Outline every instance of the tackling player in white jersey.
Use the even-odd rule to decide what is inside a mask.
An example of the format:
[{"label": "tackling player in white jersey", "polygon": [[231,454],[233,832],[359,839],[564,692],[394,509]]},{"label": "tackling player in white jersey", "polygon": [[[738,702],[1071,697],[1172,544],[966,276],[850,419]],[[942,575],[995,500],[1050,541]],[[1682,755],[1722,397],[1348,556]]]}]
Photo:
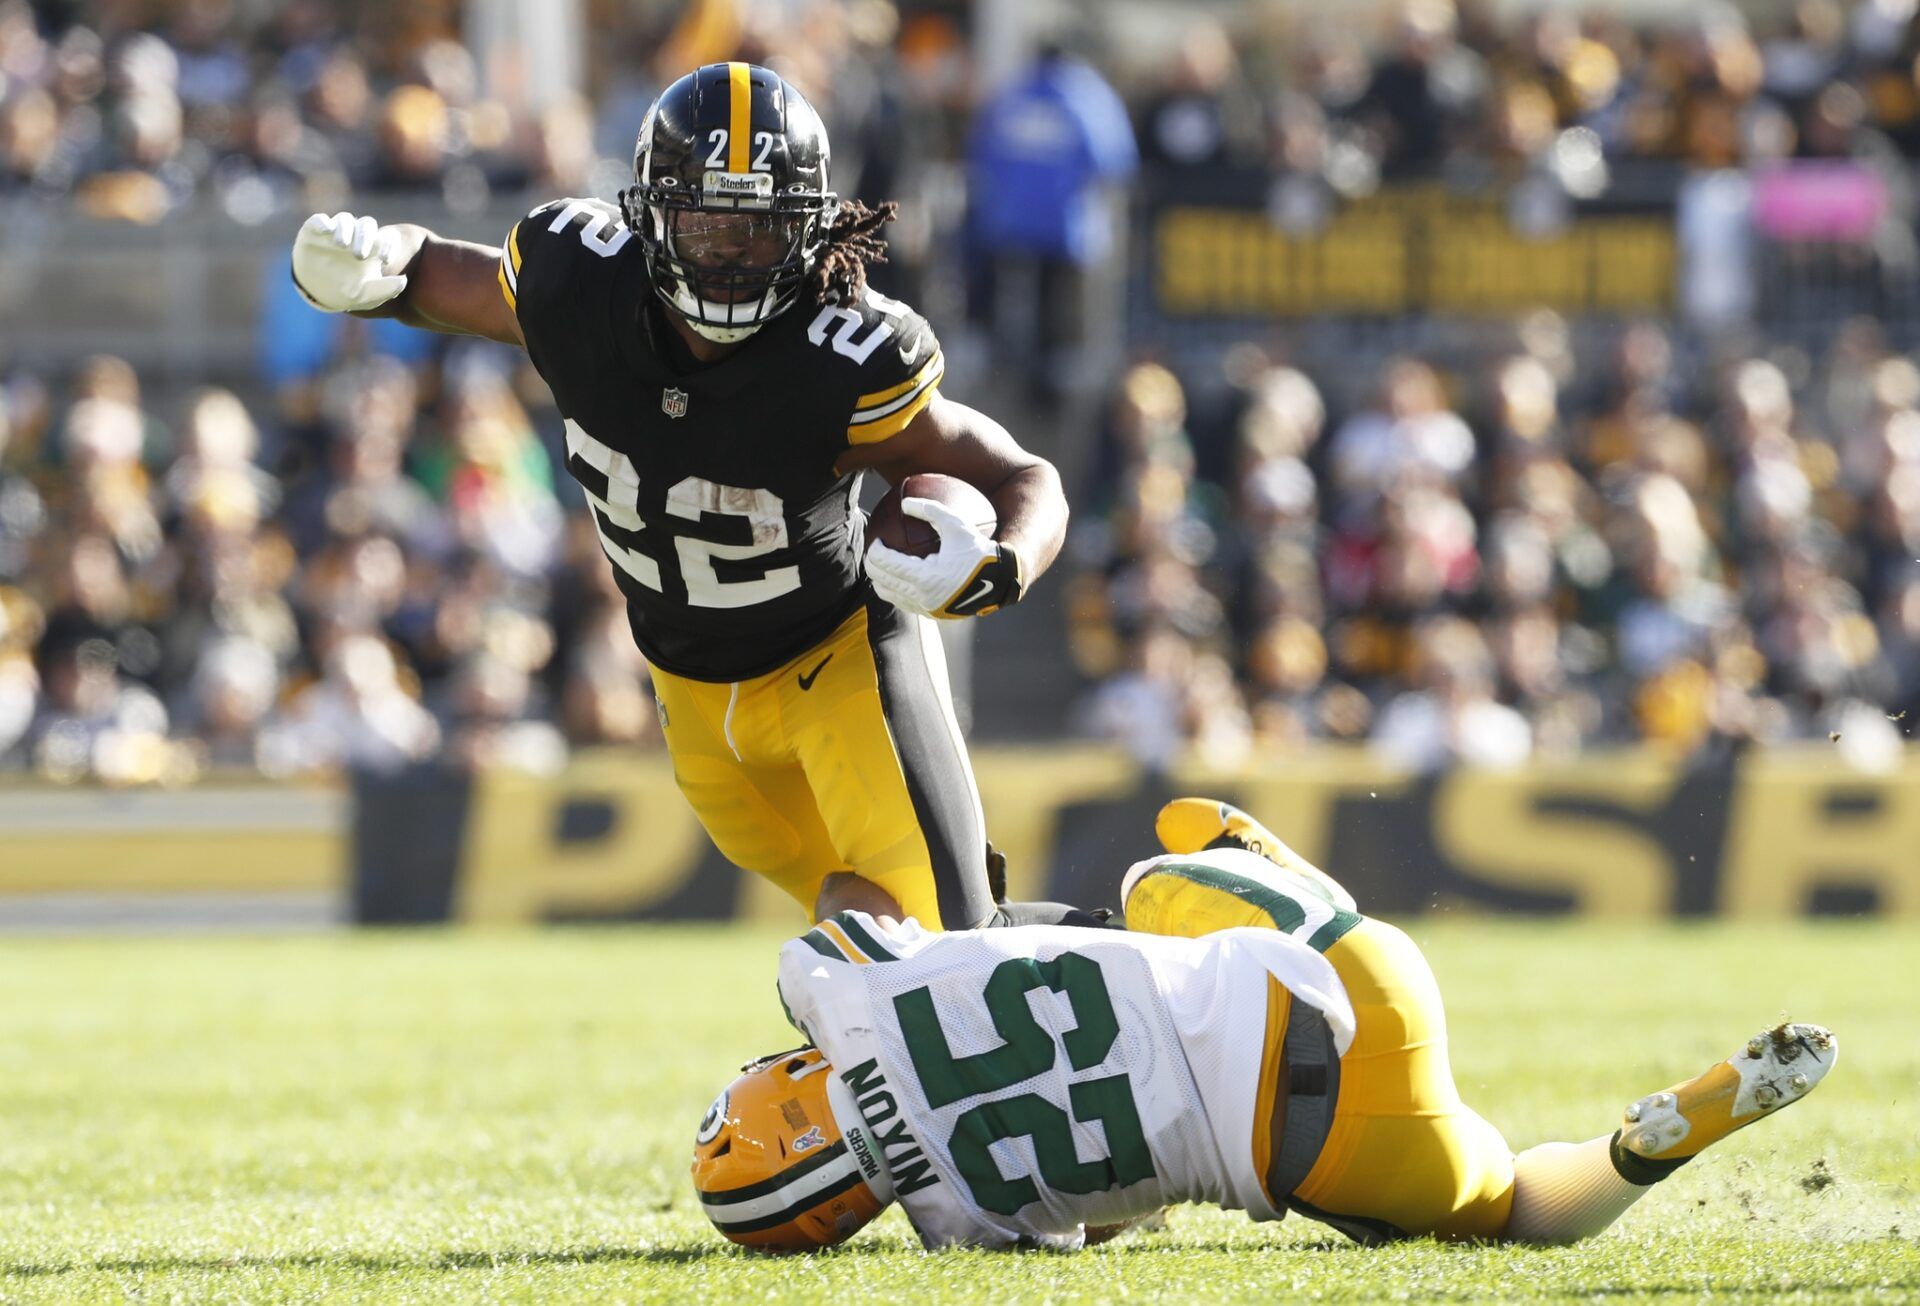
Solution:
[{"label": "tackling player in white jersey", "polygon": [[730,1240],[774,1252],[838,1244],[898,1200],[927,1246],[1072,1248],[1172,1203],[1203,1200],[1272,1220],[1292,1209],[1369,1242],[1417,1235],[1564,1243],[1601,1232],[1654,1184],[1719,1139],[1807,1094],[1836,1062],[1838,1041],[1821,1026],[1782,1023],[1692,1080],[1631,1103],[1619,1128],[1580,1144],[1549,1143],[1514,1154],[1497,1130],[1460,1101],[1448,1064],[1439,989],[1416,945],[1395,927],[1360,915],[1345,890],[1240,811],[1192,798],[1164,809],[1157,828],[1168,853],[1133,866],[1122,887],[1129,932],[1047,926],[936,934],[888,917],[846,910],[783,947],[780,998],[812,1046],[755,1062],[716,1100],[699,1127],[692,1173],[706,1214]]}]

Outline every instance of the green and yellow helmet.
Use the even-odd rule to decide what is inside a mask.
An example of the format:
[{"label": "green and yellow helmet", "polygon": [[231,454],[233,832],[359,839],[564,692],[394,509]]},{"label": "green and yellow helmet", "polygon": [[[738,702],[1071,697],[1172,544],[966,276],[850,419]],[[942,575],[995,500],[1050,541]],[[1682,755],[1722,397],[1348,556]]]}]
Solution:
[{"label": "green and yellow helmet", "polygon": [[881,1213],[892,1199],[891,1183],[877,1143],[871,1138],[851,1096],[818,1050],[810,1047],[766,1057],[749,1065],[712,1103],[696,1132],[692,1177],[704,1212],[726,1239],[745,1246],[774,1253],[816,1250],[843,1242]]}]

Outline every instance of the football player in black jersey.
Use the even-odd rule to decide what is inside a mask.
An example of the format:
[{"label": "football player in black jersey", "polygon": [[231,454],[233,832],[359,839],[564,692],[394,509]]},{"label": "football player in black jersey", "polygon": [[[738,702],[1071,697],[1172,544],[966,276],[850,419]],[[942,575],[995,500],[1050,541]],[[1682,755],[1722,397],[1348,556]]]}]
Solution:
[{"label": "football player in black jersey", "polygon": [[[614,203],[564,198],[534,209],[493,249],[344,213],[311,217],[294,242],[293,279],[313,305],[523,345],[550,388],[565,422],[568,469],[580,483],[653,674],[678,781],[716,845],[735,864],[774,880],[817,918],[847,907],[916,916],[931,929],[1062,918],[1067,909],[1037,903],[1010,911],[990,892],[983,819],[931,618],[977,617],[1017,600],[1058,554],[1069,515],[1057,472],[982,413],[939,395],[944,355],[926,320],[864,284],[892,210],[839,201],[829,187],[829,145],[818,114],[795,88],[762,66],[710,64],[674,82],[649,110],[636,143],[634,184]],[[989,495],[1001,524],[990,538],[933,501],[908,499],[903,507],[938,530],[938,552],[919,559],[877,544],[865,556],[856,485],[865,470],[895,483],[917,471],[953,474]]]}]

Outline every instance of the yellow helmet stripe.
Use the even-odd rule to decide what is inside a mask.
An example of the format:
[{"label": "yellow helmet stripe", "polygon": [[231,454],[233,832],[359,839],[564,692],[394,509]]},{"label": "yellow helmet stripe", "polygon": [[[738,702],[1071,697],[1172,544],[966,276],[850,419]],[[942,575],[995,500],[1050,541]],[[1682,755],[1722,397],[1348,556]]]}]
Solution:
[{"label": "yellow helmet stripe", "polygon": [[751,102],[752,94],[749,65],[742,62],[732,62],[728,65],[730,85],[730,125],[728,141],[728,170],[736,174],[749,171],[749,151],[751,131]]}]

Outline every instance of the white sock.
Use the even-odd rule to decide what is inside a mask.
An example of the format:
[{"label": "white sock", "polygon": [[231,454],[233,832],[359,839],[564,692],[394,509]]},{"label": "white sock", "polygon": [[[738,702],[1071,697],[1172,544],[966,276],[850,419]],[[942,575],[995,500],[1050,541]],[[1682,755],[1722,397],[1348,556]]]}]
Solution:
[{"label": "white sock", "polygon": [[1531,1243],[1567,1243],[1592,1236],[1604,1230],[1651,1188],[1623,1179],[1611,1158],[1611,1134],[1580,1143],[1549,1142],[1517,1154],[1514,1161],[1515,1184],[1511,1214],[1501,1237]]}]

